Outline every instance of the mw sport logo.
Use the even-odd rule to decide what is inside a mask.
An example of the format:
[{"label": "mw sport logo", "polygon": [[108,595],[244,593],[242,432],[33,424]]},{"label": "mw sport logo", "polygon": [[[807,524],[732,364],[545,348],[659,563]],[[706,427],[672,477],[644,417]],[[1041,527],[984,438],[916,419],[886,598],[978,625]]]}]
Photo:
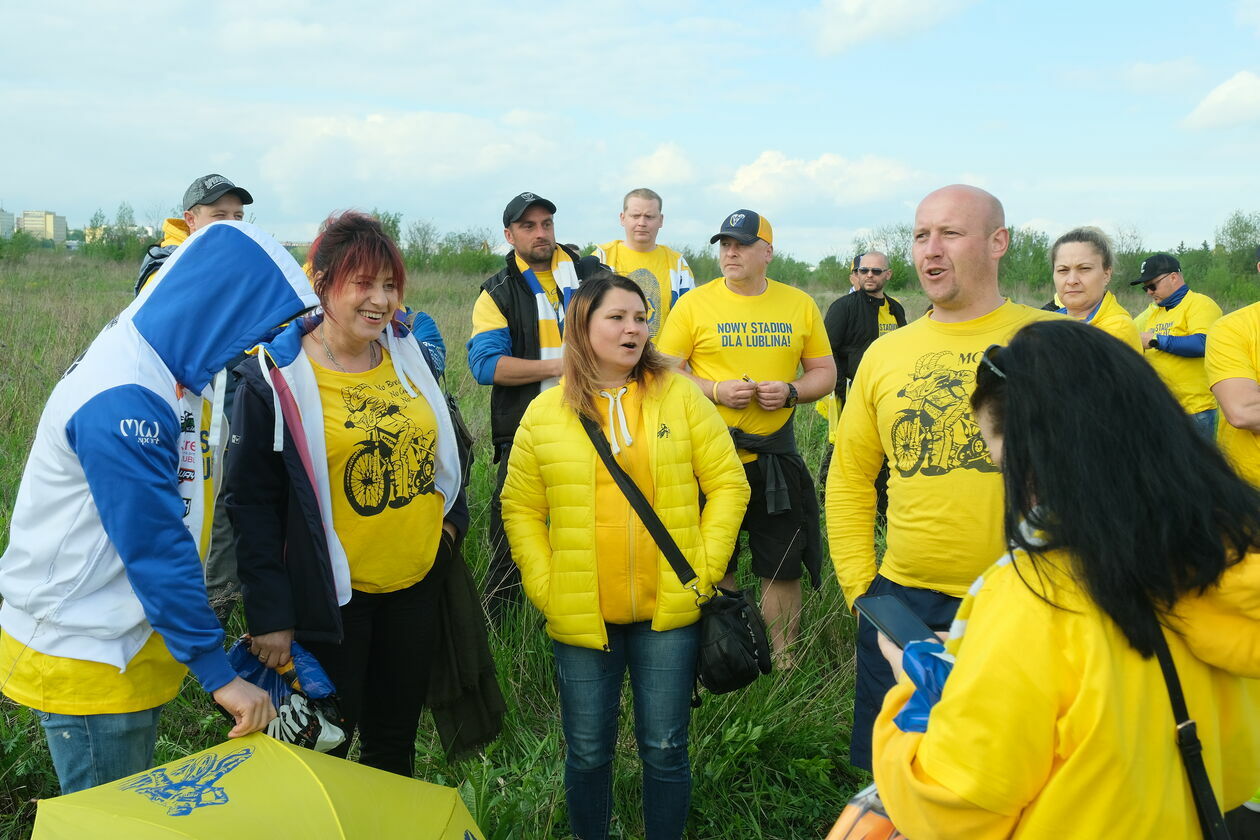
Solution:
[{"label": "mw sport logo", "polygon": [[156,420],[127,418],[119,421],[119,432],[123,438],[134,439],[143,444],[156,444],[160,442],[160,427]]}]

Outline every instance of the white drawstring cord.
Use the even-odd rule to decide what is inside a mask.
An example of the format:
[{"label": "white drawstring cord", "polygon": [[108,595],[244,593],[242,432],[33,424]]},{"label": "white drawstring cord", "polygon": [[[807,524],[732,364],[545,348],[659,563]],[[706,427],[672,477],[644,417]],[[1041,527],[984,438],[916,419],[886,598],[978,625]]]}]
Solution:
[{"label": "white drawstring cord", "polygon": [[619,422],[621,437],[627,447],[633,445],[633,440],[630,434],[621,398],[628,391],[627,387],[623,386],[614,393],[611,393],[607,390],[600,390],[599,395],[609,399],[608,410],[608,423],[611,451],[614,456],[620,453],[621,448],[618,444],[616,429],[614,425],[614,405],[616,409],[616,418]]}]

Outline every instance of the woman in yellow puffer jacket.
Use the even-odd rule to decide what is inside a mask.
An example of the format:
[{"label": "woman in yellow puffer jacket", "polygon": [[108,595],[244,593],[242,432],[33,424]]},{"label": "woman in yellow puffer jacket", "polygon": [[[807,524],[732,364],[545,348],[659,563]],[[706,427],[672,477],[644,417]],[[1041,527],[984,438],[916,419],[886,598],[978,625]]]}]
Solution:
[{"label": "woman in yellow puffer jacket", "polygon": [[612,765],[622,681],[629,669],[643,775],[645,835],[650,840],[682,837],[692,786],[686,739],[699,638],[697,596],[682,584],[611,477],[581,425],[580,414],[599,422],[614,456],[647,497],[698,576],[700,591],[709,591],[723,575],[748,502],[749,490],[729,432],[715,409],[691,381],[671,371],[649,340],[647,303],[636,283],[618,275],[600,274],[587,279],[573,297],[566,318],[563,386],[543,392],[529,407],[516,434],[502,496],[505,527],[527,596],[546,617],[556,656],[562,720],[567,746],[565,778],[571,831],[584,840],[607,837],[610,816]]}]

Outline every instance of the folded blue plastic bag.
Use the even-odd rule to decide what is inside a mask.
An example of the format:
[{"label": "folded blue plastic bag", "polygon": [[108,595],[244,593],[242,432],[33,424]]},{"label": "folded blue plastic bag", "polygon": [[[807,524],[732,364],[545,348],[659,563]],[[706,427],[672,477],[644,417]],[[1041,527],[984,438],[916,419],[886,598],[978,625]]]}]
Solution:
[{"label": "folded blue plastic bag", "polygon": [[931,709],[939,701],[946,680],[953,667],[954,657],[946,652],[941,641],[913,641],[904,648],[903,669],[916,687],[916,691],[894,719],[895,725],[904,732],[925,732]]}]

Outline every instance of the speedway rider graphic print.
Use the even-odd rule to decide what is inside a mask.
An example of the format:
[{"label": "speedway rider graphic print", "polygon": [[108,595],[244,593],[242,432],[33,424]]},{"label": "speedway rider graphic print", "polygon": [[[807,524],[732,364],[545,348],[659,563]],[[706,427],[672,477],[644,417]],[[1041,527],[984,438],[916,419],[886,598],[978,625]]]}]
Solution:
[{"label": "speedway rider graphic print", "polygon": [[942,350],[922,355],[915,364],[909,383],[896,394],[905,400],[905,407],[900,410],[891,427],[892,451],[895,466],[904,478],[918,473],[925,476],[943,475],[954,469],[972,469],[982,472],[997,472],[970,409],[969,398],[975,379],[974,366],[959,361],[955,354]]},{"label": "speedway rider graphic print", "polygon": [[341,389],[342,403],[347,413],[344,428],[360,430],[362,437],[345,463],[342,485],[348,504],[361,516],[377,515],[388,505],[395,508],[407,505],[416,495],[434,493],[436,428],[421,430],[402,408],[412,400],[399,386],[389,390],[359,382]]}]

